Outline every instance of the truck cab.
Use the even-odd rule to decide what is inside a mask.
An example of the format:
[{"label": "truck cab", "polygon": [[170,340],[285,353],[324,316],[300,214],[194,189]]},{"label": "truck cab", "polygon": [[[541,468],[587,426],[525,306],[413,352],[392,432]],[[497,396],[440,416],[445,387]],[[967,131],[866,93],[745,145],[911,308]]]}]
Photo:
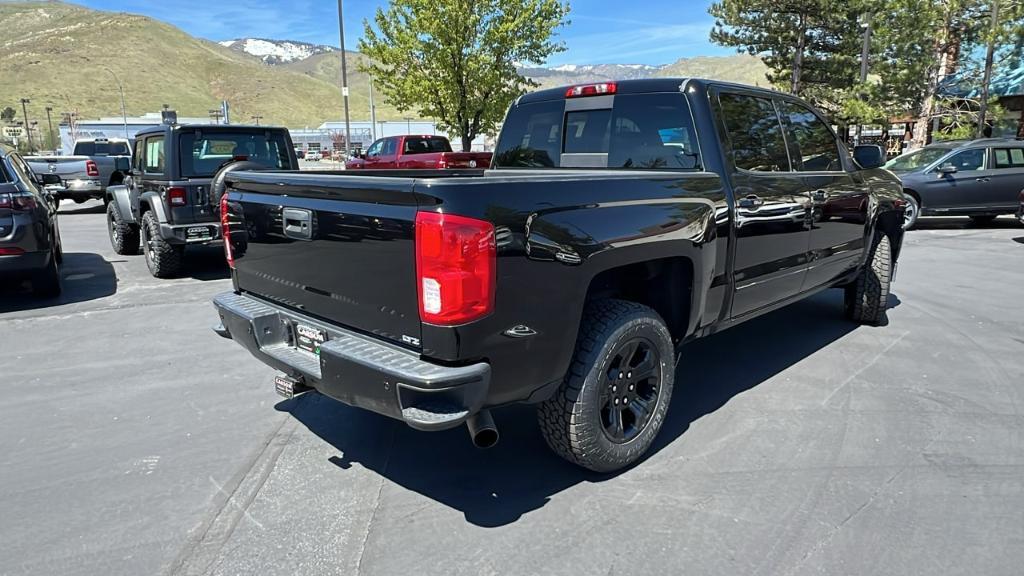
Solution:
[{"label": "truck cab", "polygon": [[106,194],[108,230],[112,246],[117,254],[136,254],[142,250],[152,275],[159,277],[173,277],[181,272],[186,247],[220,241],[218,201],[215,178],[221,171],[241,167],[252,170],[295,170],[298,166],[289,132],[284,128],[224,125],[220,126],[174,124],[156,127],[139,132],[136,137],[131,168],[123,185],[110,188]]}]

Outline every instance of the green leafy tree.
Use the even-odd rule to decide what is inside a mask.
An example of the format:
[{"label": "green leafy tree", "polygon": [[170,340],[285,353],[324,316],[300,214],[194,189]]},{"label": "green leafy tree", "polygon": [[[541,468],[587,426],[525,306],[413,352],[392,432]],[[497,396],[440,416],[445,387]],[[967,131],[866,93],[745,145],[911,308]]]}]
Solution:
[{"label": "green leafy tree", "polygon": [[542,64],[551,55],[565,48],[552,39],[557,28],[567,23],[568,5],[555,0],[391,0],[388,6],[377,10],[373,24],[364,21],[365,34],[358,47],[370,60],[360,68],[373,75],[375,84],[390,102],[401,111],[415,110],[423,116],[435,118],[443,129],[461,139],[462,149],[468,151],[475,136],[493,132],[513,100],[535,84],[518,73],[516,64]]},{"label": "green leafy tree", "polygon": [[0,110],[0,121],[4,122],[9,124],[13,122],[16,116],[16,112],[14,108],[8,106]]},{"label": "green leafy tree", "polygon": [[843,94],[857,83],[859,71],[860,39],[858,22],[863,2],[838,0],[721,0],[711,5],[709,12],[716,20],[710,36],[713,42],[762,57],[769,68],[768,80],[775,85],[788,87],[791,93],[807,97],[820,106],[833,112],[842,109]]}]

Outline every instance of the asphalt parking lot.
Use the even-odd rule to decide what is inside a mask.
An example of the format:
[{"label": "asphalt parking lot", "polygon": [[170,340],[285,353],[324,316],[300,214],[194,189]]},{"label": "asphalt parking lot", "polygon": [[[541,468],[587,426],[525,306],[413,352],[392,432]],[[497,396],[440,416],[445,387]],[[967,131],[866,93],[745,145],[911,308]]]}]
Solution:
[{"label": "asphalt parking lot", "polygon": [[841,319],[841,293],[830,291],[685,348],[670,416],[649,460],[614,477],[581,472],[549,453],[526,406],[496,412],[503,441],[489,452],[474,450],[464,429],[429,435],[314,395],[283,402],[273,392],[272,371],[209,329],[215,318],[209,299],[230,286],[219,249],[197,250],[184,278],[168,281],[151,278],[141,257],[116,256],[108,246],[101,204],[64,204],[60,221],[66,254],[65,295],[57,302],[42,302],[9,285],[0,294],[0,496],[0,574],[125,575],[154,574],[730,574],[1021,574],[1024,547],[1024,227],[1008,217],[982,229],[959,219],[925,219],[908,235],[894,287],[887,327],[858,327]]}]

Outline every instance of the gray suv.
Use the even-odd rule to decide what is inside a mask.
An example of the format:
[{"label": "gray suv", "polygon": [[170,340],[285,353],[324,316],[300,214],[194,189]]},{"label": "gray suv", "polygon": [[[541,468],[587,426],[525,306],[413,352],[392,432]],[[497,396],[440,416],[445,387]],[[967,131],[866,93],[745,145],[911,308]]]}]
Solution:
[{"label": "gray suv", "polygon": [[909,204],[905,214],[905,230],[913,227],[919,215],[932,216],[954,215],[967,216],[977,223],[988,223],[1000,215],[1016,213],[1018,206],[1018,195],[1024,187],[1024,140],[1004,139],[982,139],[971,141],[953,141],[936,143],[893,159],[885,166],[900,177]]}]

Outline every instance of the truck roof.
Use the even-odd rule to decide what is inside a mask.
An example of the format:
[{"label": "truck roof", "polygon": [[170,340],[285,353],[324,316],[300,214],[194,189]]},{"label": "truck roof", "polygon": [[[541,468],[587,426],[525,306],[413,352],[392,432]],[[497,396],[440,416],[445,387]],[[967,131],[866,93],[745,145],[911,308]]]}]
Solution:
[{"label": "truck roof", "polygon": [[137,132],[135,137],[153,134],[162,133],[168,131],[179,131],[185,129],[200,129],[204,131],[215,132],[219,131],[226,132],[234,132],[250,130],[252,131],[279,130],[286,130],[288,129],[280,126],[264,125],[224,124],[217,125],[203,124],[174,124],[172,125],[162,125],[146,128]]},{"label": "truck roof", "polygon": [[[660,92],[671,92],[680,91],[685,84],[692,84],[706,88],[711,85],[732,87],[778,94],[779,92],[770,88],[759,87],[721,81],[696,78],[672,77],[647,79],[608,81],[617,84],[617,94],[630,94]],[[565,99],[567,89],[574,86],[603,83],[599,82],[586,82],[528,93],[520,98],[516,103],[526,103]]]}]

